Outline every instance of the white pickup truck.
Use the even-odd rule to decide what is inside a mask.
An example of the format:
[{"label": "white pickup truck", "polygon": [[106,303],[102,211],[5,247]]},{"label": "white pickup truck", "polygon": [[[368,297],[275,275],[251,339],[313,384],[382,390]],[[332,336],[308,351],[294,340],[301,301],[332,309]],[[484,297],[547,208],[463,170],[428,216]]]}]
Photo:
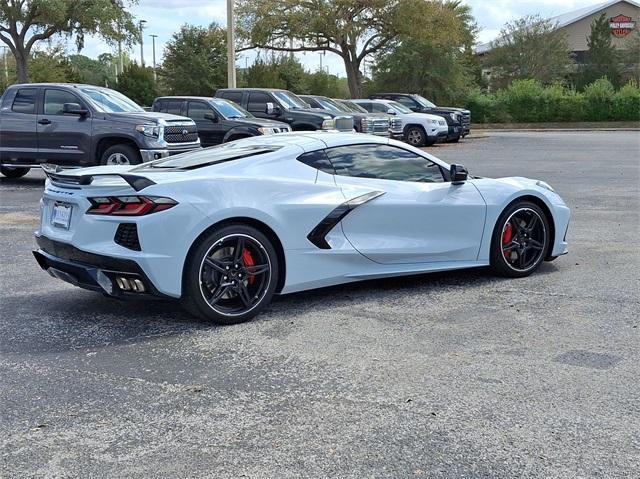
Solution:
[{"label": "white pickup truck", "polygon": [[404,127],[404,141],[416,147],[431,146],[437,142],[446,140],[448,133],[448,124],[442,116],[424,113],[415,113],[406,107],[397,102],[390,100],[364,99],[349,100],[357,104],[372,113],[388,113],[397,116],[402,119]]}]

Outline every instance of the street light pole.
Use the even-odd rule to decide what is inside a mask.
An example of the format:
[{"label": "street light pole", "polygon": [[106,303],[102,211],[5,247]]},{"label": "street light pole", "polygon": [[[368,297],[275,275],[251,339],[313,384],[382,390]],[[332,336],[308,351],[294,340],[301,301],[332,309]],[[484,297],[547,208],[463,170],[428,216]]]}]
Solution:
[{"label": "street light pole", "polygon": [[156,67],[155,45],[155,39],[156,39],[158,35],[153,34],[149,36],[152,38],[152,47],[153,57],[152,55],[153,63],[153,70],[154,82],[158,81],[157,80]]},{"label": "street light pole", "polygon": [[140,20],[139,22],[140,40],[140,44],[141,66],[143,67],[145,66],[144,59],[143,35],[144,24],[147,23],[146,20]]},{"label": "street light pole", "polygon": [[227,50],[228,88],[235,88],[236,86],[235,52],[235,37],[234,14],[234,7],[233,0],[227,0]]},{"label": "street light pole", "polygon": [[4,70],[6,83],[8,84],[9,80],[8,71],[7,52],[8,47],[6,46],[2,46],[3,50],[3,54]]}]

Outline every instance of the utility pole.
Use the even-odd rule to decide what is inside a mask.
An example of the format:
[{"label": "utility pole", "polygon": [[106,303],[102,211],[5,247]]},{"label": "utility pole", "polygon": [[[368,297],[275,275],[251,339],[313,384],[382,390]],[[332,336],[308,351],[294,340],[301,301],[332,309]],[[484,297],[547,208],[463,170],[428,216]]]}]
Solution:
[{"label": "utility pole", "polygon": [[9,79],[8,72],[7,52],[8,47],[6,46],[2,46],[3,50],[3,55],[4,69],[5,79],[8,86]]},{"label": "utility pole", "polygon": [[153,34],[149,36],[152,38],[153,65],[153,69],[154,83],[157,82],[156,65],[155,46],[155,39],[156,39],[158,35]]},{"label": "utility pole", "polygon": [[227,0],[227,50],[228,88],[235,88],[236,86],[235,52],[235,36],[234,13],[234,7],[233,0]]},{"label": "utility pole", "polygon": [[146,20],[141,20],[139,21],[140,41],[140,50],[141,66],[143,67],[145,66],[144,59],[143,35],[144,24],[147,23]]}]

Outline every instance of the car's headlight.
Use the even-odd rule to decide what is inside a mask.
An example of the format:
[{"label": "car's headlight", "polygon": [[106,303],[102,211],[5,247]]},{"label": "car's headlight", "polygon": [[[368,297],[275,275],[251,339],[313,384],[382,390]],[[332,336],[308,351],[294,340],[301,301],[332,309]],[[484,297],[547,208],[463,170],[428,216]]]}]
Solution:
[{"label": "car's headlight", "polygon": [[157,125],[149,124],[143,124],[141,125],[136,125],[135,130],[140,133],[148,137],[155,138],[160,138],[162,129],[162,127]]},{"label": "car's headlight", "polygon": [[458,122],[459,120],[459,116],[454,113],[450,113],[450,116],[453,121]]},{"label": "car's headlight", "polygon": [[259,133],[263,135],[269,135],[274,133],[276,131],[272,128],[262,127],[259,127],[258,130]]},{"label": "car's headlight", "polygon": [[325,119],[322,124],[322,129],[334,129],[335,127],[335,123],[334,119]]},{"label": "car's headlight", "polygon": [[555,190],[547,183],[541,180],[538,180],[536,183],[537,186],[544,188],[550,191],[555,193]]}]

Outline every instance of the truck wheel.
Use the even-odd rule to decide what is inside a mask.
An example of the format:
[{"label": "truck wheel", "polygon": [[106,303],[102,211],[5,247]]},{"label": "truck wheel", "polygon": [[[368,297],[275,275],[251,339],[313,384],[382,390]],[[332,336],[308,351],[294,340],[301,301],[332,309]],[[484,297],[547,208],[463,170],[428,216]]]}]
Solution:
[{"label": "truck wheel", "polygon": [[405,134],[405,141],[412,146],[417,147],[421,147],[425,146],[427,139],[426,133],[422,127],[418,126],[411,126],[406,129]]},{"label": "truck wheel", "polygon": [[107,148],[102,155],[101,160],[102,165],[116,166],[119,165],[133,165],[141,163],[141,157],[139,151],[135,148],[125,144],[119,144]]},{"label": "truck wheel", "polygon": [[25,176],[29,172],[30,168],[20,167],[12,167],[4,166],[0,168],[0,173],[8,178],[19,178]]}]

